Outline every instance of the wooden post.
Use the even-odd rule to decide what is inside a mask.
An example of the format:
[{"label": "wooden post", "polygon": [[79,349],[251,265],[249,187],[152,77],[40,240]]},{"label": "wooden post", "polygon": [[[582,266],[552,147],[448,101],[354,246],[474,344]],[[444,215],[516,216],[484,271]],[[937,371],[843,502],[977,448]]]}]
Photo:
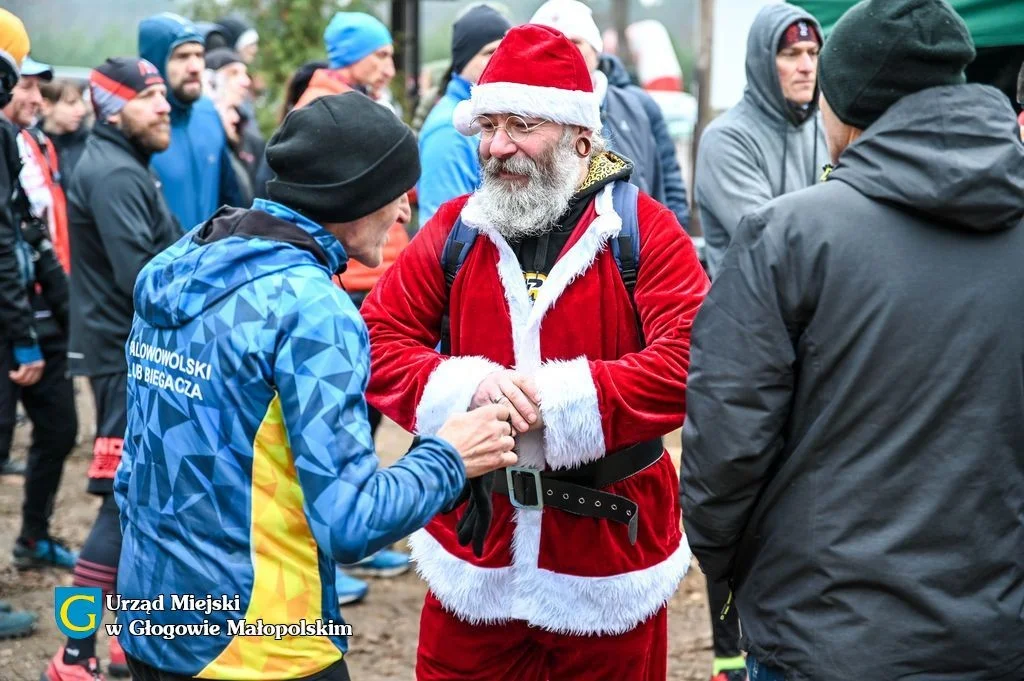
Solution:
[{"label": "wooden post", "polygon": [[408,50],[408,43],[407,36],[408,32],[406,6],[406,0],[391,0],[391,23],[390,28],[394,43],[394,60],[396,73],[390,87],[392,94],[407,120],[411,118],[409,111],[406,64],[406,58]]},{"label": "wooden post", "polygon": [[[700,49],[697,66],[698,96],[698,116],[693,138],[691,153],[692,170],[691,177],[695,178],[697,170],[696,159],[702,133],[711,118],[711,104],[710,100],[711,88],[712,50],[715,0],[700,0]],[[691,220],[691,233],[695,235],[703,235],[699,220],[699,215],[694,210]],[[695,205],[693,187],[693,182],[690,188],[691,203]]]},{"label": "wooden post", "polygon": [[632,54],[627,41],[626,30],[629,24],[629,0],[614,0],[612,8],[613,16],[613,25],[618,37],[618,55],[627,70],[632,73],[634,67]]},{"label": "wooden post", "polygon": [[420,51],[421,26],[420,19],[420,0],[407,0],[407,23],[408,39],[407,43],[408,49],[406,57],[407,73],[407,88],[409,105],[410,109],[407,114],[407,122],[411,122],[415,114],[415,111],[419,104],[420,95],[419,88],[419,74],[421,66]]},{"label": "wooden post", "polygon": [[420,65],[419,47],[420,27],[419,0],[391,0],[391,28],[395,43],[395,55],[396,77],[392,87],[392,91],[400,103],[406,122],[410,122],[414,116],[419,97],[418,80]]}]

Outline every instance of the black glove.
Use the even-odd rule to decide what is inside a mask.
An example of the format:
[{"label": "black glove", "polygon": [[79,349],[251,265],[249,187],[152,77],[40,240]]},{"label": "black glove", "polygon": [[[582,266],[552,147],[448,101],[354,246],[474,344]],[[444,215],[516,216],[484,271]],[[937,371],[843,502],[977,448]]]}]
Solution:
[{"label": "black glove", "polygon": [[482,557],[484,543],[492,520],[493,510],[491,495],[494,487],[494,472],[470,480],[467,485],[469,492],[469,499],[464,513],[456,527],[459,544],[465,546],[472,541],[474,554],[478,557]]}]

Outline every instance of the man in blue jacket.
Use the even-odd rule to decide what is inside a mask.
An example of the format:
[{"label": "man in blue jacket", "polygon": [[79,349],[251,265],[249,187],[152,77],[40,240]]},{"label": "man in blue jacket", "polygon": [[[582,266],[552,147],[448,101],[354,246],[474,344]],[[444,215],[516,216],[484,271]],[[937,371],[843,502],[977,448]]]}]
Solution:
[{"label": "man in blue jacket", "polygon": [[[378,468],[364,394],[369,375],[369,344],[366,326],[348,295],[331,281],[352,258],[370,267],[379,265],[389,226],[410,219],[406,193],[421,173],[414,134],[391,113],[363,95],[352,93],[324,97],[290,113],[267,147],[267,160],[277,177],[268,183],[269,200],[257,200],[250,210],[223,208],[157,257],[141,272],[135,288],[136,316],[127,346],[129,418],[124,450],[115,486],[124,538],[117,592],[124,599],[171,599],[170,594],[217,600],[224,608],[120,611],[121,637],[133,678],[148,681],[189,679],[347,681],[346,638],[335,592],[335,563],[352,563],[421,527],[438,512],[453,509],[469,479],[516,462],[508,406],[494,404],[451,418],[435,436],[418,437],[406,455],[387,470]],[[148,621],[152,625],[205,627],[205,635],[165,638],[133,634]]]},{"label": "man in blue jacket", "polygon": [[230,160],[230,152],[221,119],[212,100],[202,95],[202,76],[205,66],[203,37],[192,22],[173,13],[165,12],[143,20],[139,26],[139,55],[156,66],[167,83],[168,89],[167,99],[171,105],[171,143],[169,149],[152,157],[152,166],[162,182],[162,190],[170,209],[181,225],[186,230],[206,220],[223,204],[240,205],[240,190]]},{"label": "man in blue jacket", "polygon": [[476,5],[454,23],[452,38],[452,61],[449,79],[442,97],[427,116],[420,133],[419,146],[424,172],[418,186],[419,224],[423,225],[433,216],[442,203],[475,190],[480,184],[480,163],[478,155],[479,138],[464,136],[456,130],[451,120],[456,104],[470,98],[471,86],[475,84],[504,35],[511,27],[509,20],[493,8],[486,5]]}]

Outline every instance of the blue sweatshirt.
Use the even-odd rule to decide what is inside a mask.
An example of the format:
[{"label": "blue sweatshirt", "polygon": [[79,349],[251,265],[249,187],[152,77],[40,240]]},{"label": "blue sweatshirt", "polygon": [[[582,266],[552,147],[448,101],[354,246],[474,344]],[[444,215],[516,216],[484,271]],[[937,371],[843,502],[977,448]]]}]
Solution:
[{"label": "blue sweatshirt", "polygon": [[444,95],[437,103],[427,117],[420,132],[419,143],[422,171],[418,187],[419,213],[419,224],[424,225],[444,202],[475,190],[480,184],[481,169],[478,154],[479,136],[468,137],[461,134],[453,126],[452,115],[457,104],[470,98],[470,83],[457,75],[453,75]]},{"label": "blue sweatshirt", "polygon": [[[117,593],[124,599],[165,599],[164,611],[117,613],[125,633],[118,639],[129,654],[150,665],[182,676],[257,681],[308,677],[338,661],[347,647],[344,637],[328,634],[247,637],[231,633],[231,622],[282,624],[341,622],[335,586],[335,563],[353,563],[418,529],[459,495],[465,483],[465,469],[452,445],[435,437],[419,437],[405,457],[383,470],[375,454],[364,394],[369,375],[369,333],[356,307],[331,278],[349,259],[338,240],[318,225],[279,204],[258,200],[252,210],[225,208],[155,258],[141,271],[135,287],[135,318],[128,342],[128,428],[114,488],[124,534]],[[219,624],[219,634],[164,638],[129,635],[131,622],[143,619],[159,624]],[[173,594],[220,598],[229,608],[208,613],[170,608]]]},{"label": "blue sweatshirt", "polygon": [[[152,156],[151,166],[161,181],[161,189],[171,211],[185,231],[205,221],[224,203],[239,205],[238,183],[230,163],[230,152],[220,117],[212,101],[204,96],[190,104],[181,103],[171,91],[168,81],[168,100],[171,105],[171,143],[167,150]],[[189,42],[203,42],[192,22],[170,13],[162,13],[141,21],[139,28],[139,55],[153,63],[167,80],[166,68],[169,57],[175,48]]]}]

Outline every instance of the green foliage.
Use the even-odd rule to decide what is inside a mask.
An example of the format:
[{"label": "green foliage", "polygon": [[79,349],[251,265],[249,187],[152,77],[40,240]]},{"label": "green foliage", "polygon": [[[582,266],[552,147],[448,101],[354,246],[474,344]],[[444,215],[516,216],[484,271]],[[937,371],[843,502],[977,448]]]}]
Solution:
[{"label": "green foliage", "polygon": [[136,37],[134,33],[126,32],[117,26],[106,26],[102,33],[54,23],[49,25],[44,25],[31,35],[33,57],[45,63],[64,65],[87,66],[91,67],[103,63],[108,56],[121,55],[132,55],[136,53]]}]

